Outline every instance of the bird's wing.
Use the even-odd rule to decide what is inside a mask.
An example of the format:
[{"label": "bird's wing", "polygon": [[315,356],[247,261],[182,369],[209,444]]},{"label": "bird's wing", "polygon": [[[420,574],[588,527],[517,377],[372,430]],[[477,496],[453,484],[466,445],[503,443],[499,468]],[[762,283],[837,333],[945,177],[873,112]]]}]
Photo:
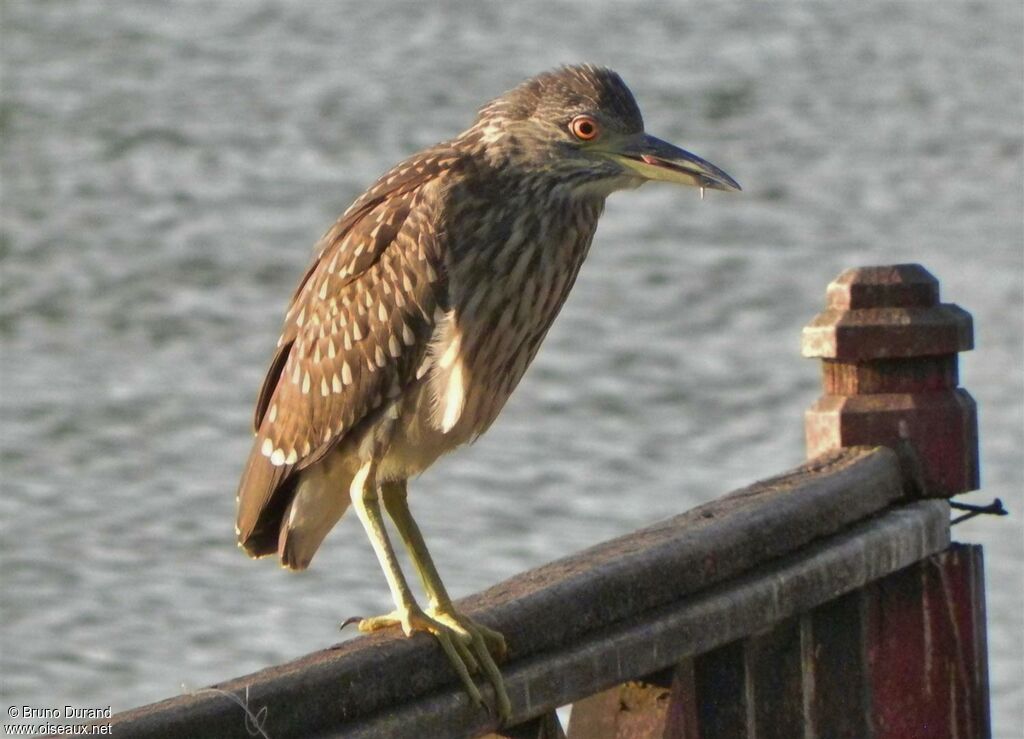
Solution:
[{"label": "bird's wing", "polygon": [[426,352],[438,312],[447,308],[447,282],[433,217],[436,193],[428,186],[456,161],[442,148],[404,162],[385,175],[349,209],[318,243],[317,256],[293,297],[278,348],[260,392],[254,420],[255,440],[238,492],[238,539],[253,556],[275,550],[279,523],[289,496],[274,494],[286,487],[293,473],[317,461],[361,421],[412,380]]}]

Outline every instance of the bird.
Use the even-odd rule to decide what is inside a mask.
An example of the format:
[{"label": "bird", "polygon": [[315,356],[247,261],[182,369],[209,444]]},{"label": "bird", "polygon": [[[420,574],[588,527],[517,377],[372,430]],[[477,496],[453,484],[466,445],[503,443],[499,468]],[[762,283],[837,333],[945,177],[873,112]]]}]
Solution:
[{"label": "bird", "polygon": [[[382,568],[395,605],[391,613],[358,621],[359,632],[373,632],[397,624],[408,637],[421,631],[434,635],[473,702],[487,709],[474,675],[491,683],[498,719],[508,721],[512,708],[498,665],[508,653],[503,635],[458,612],[434,564],[408,505],[408,482],[443,455],[476,439],[492,425],[525,373],[574,284],[610,193],[657,181],[723,191],[740,191],[737,181],[704,159],[645,133],[641,110],[620,75],[602,65],[576,64],[539,73],[482,106],[466,131],[403,160],[373,183],[318,240],[311,263],[289,302],[282,332],[257,399],[253,422],[254,442],[238,487],[236,532],[239,544],[252,558],[276,554],[285,569],[306,569],[323,540],[350,506],[355,510]],[[429,598],[425,607],[417,603],[385,526],[385,512],[392,521]]]}]

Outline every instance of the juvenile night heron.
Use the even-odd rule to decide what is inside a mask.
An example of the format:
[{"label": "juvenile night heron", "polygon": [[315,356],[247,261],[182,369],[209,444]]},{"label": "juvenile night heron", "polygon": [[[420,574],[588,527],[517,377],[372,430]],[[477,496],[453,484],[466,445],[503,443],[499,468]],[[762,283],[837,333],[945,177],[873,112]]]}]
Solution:
[{"label": "juvenile night heron", "polygon": [[[506,651],[502,636],[456,612],[407,506],[407,479],[425,470],[441,455],[476,438],[492,424],[526,370],[569,293],[588,250],[608,194],[655,180],[721,190],[740,189],[725,172],[696,156],[644,133],[640,110],[622,79],[611,70],[583,64],[534,76],[482,108],[471,128],[400,163],[371,186],[321,238],[313,261],[295,293],[255,411],[255,442],[239,487],[237,530],[240,545],[253,557],[276,553],[285,568],[305,569],[326,535],[352,503],[386,575],[395,605],[394,613],[360,621],[361,632],[399,624],[407,635],[424,630],[436,636],[470,695],[482,702],[471,674],[480,670],[495,688],[498,714],[507,719],[510,707],[496,663]],[[393,522],[422,581],[430,605],[419,607],[399,566],[382,517],[381,502]]]}]

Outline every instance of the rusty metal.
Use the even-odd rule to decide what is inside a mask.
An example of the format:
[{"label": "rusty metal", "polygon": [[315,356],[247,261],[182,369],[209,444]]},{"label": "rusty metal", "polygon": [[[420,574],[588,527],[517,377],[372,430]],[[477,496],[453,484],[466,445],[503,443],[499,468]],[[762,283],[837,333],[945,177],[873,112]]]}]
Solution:
[{"label": "rusty metal", "polygon": [[674,682],[677,678],[678,668],[670,668],[634,681],[623,683],[574,703],[568,739],[592,739],[596,737],[611,739],[632,739],[636,737],[663,736],[670,721],[670,708]]},{"label": "rusty metal", "polygon": [[512,727],[505,728],[484,736],[480,739],[567,739],[559,719],[555,711],[549,711],[542,715]]}]

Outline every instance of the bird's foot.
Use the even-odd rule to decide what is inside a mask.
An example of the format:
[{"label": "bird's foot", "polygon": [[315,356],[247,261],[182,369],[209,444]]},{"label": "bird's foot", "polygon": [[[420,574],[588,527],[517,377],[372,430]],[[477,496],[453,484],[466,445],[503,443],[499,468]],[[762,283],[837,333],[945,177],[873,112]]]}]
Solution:
[{"label": "bird's foot", "polygon": [[359,632],[369,633],[398,624],[408,637],[418,630],[430,633],[437,639],[470,696],[477,704],[486,707],[479,690],[470,674],[482,672],[494,688],[497,714],[502,724],[506,723],[511,715],[511,705],[495,660],[503,660],[507,652],[505,640],[501,634],[475,622],[451,609],[429,609],[425,611],[416,606],[405,609],[400,609],[386,615],[362,619],[358,623]]}]

